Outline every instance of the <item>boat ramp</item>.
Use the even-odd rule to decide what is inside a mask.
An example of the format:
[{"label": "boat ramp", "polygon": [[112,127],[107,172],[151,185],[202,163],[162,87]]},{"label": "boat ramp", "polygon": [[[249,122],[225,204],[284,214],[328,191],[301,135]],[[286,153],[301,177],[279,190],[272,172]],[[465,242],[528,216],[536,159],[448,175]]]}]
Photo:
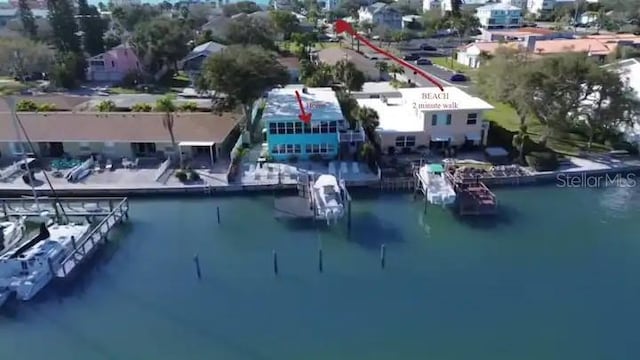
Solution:
[{"label": "boat ramp", "polygon": [[69,277],[79,266],[90,258],[92,254],[108,241],[110,232],[119,224],[127,220],[129,216],[129,198],[62,198],[55,200],[43,198],[35,199],[11,199],[5,198],[0,200],[2,215],[6,217],[39,217],[44,213],[55,214],[58,219],[78,217],[86,217],[89,222],[93,224],[90,231],[78,239],[72,239],[74,249],[66,258],[61,261],[61,265],[57,270],[51,269],[57,278],[63,279]]}]

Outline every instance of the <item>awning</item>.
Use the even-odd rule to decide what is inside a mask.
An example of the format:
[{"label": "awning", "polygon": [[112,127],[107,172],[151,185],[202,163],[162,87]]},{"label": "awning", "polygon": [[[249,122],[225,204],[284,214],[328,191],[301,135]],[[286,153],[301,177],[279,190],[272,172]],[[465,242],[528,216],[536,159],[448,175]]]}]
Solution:
[{"label": "awning", "polygon": [[200,147],[198,146],[204,147],[208,147],[212,146],[216,143],[214,142],[192,141],[188,141],[186,142],[181,142],[180,141],[179,146],[192,147]]},{"label": "awning", "polygon": [[479,133],[469,133],[465,135],[466,139],[470,141],[481,141],[482,139],[481,134]]},{"label": "awning", "polygon": [[433,136],[431,137],[431,141],[436,142],[444,142],[451,141],[451,137],[449,136],[441,135],[437,135],[439,136]]}]

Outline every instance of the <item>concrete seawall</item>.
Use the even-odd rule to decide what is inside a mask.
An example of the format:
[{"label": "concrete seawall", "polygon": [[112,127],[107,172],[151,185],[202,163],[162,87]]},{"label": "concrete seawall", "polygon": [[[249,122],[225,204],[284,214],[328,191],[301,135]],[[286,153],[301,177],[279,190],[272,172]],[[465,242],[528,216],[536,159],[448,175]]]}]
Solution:
[{"label": "concrete seawall", "polygon": [[[38,196],[84,197],[93,196],[162,197],[167,196],[199,196],[206,197],[210,196],[233,195],[248,193],[261,193],[291,191],[296,189],[296,184],[280,184],[250,185],[234,184],[223,186],[211,186],[203,184],[195,185],[173,186],[162,186],[141,188],[105,187],[84,187],[57,189],[53,191],[45,188],[36,189]],[[631,174],[640,175],[640,166],[625,166],[625,167],[579,171],[563,171],[542,173],[526,176],[494,178],[481,178],[478,179],[491,188],[513,186],[547,185],[560,182],[563,177],[582,178],[623,176]],[[0,197],[33,196],[32,188],[26,187],[20,189],[12,188],[13,189],[0,188]],[[358,182],[348,182],[346,186],[368,188],[377,187],[378,181],[362,181]]]}]

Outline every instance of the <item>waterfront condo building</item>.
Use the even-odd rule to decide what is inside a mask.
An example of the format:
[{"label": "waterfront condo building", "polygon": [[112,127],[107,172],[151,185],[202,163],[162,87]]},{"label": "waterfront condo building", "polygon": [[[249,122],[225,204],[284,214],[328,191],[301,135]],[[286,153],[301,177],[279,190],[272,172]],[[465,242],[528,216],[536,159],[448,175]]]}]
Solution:
[{"label": "waterfront condo building", "polygon": [[[275,161],[286,161],[292,159],[308,160],[313,158],[334,159],[342,152],[354,152],[364,140],[364,134],[361,129],[349,130],[340,108],[335,92],[330,88],[306,88],[298,86],[292,86],[275,90],[269,92],[266,98],[266,104],[262,117],[265,126],[264,131],[270,155]],[[304,123],[299,119],[300,109],[296,94],[298,90],[305,111],[312,114],[310,123]]]},{"label": "waterfront condo building", "polygon": [[482,146],[486,144],[488,129],[488,123],[484,121],[484,112],[494,108],[490,104],[479,98],[470,95],[456,87],[444,87],[444,92],[434,87],[422,88],[400,89],[398,95],[375,98],[361,98],[357,99],[359,105],[371,108],[378,113],[380,126],[376,130],[380,136],[383,151],[387,153],[409,152],[415,150],[419,147],[426,147],[437,149],[452,146]]}]

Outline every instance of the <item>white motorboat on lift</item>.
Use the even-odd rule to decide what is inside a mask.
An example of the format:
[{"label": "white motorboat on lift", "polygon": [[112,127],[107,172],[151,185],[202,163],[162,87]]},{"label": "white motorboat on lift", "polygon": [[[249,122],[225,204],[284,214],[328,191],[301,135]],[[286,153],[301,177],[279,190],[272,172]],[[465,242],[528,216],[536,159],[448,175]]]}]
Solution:
[{"label": "white motorboat on lift", "polygon": [[447,180],[444,175],[444,169],[442,165],[438,164],[429,164],[422,166],[419,170],[419,176],[423,189],[428,201],[432,204],[445,206],[453,204],[456,199],[456,194],[451,184]]},{"label": "white motorboat on lift", "polygon": [[343,193],[336,177],[332,175],[324,174],[317,178],[313,185],[314,196],[318,215],[324,218],[328,224],[335,223],[339,219],[345,215]]},{"label": "white motorboat on lift", "polygon": [[25,224],[26,217],[17,218],[19,219],[0,222],[0,253],[5,249],[9,249],[20,242],[24,235],[26,227]]}]

